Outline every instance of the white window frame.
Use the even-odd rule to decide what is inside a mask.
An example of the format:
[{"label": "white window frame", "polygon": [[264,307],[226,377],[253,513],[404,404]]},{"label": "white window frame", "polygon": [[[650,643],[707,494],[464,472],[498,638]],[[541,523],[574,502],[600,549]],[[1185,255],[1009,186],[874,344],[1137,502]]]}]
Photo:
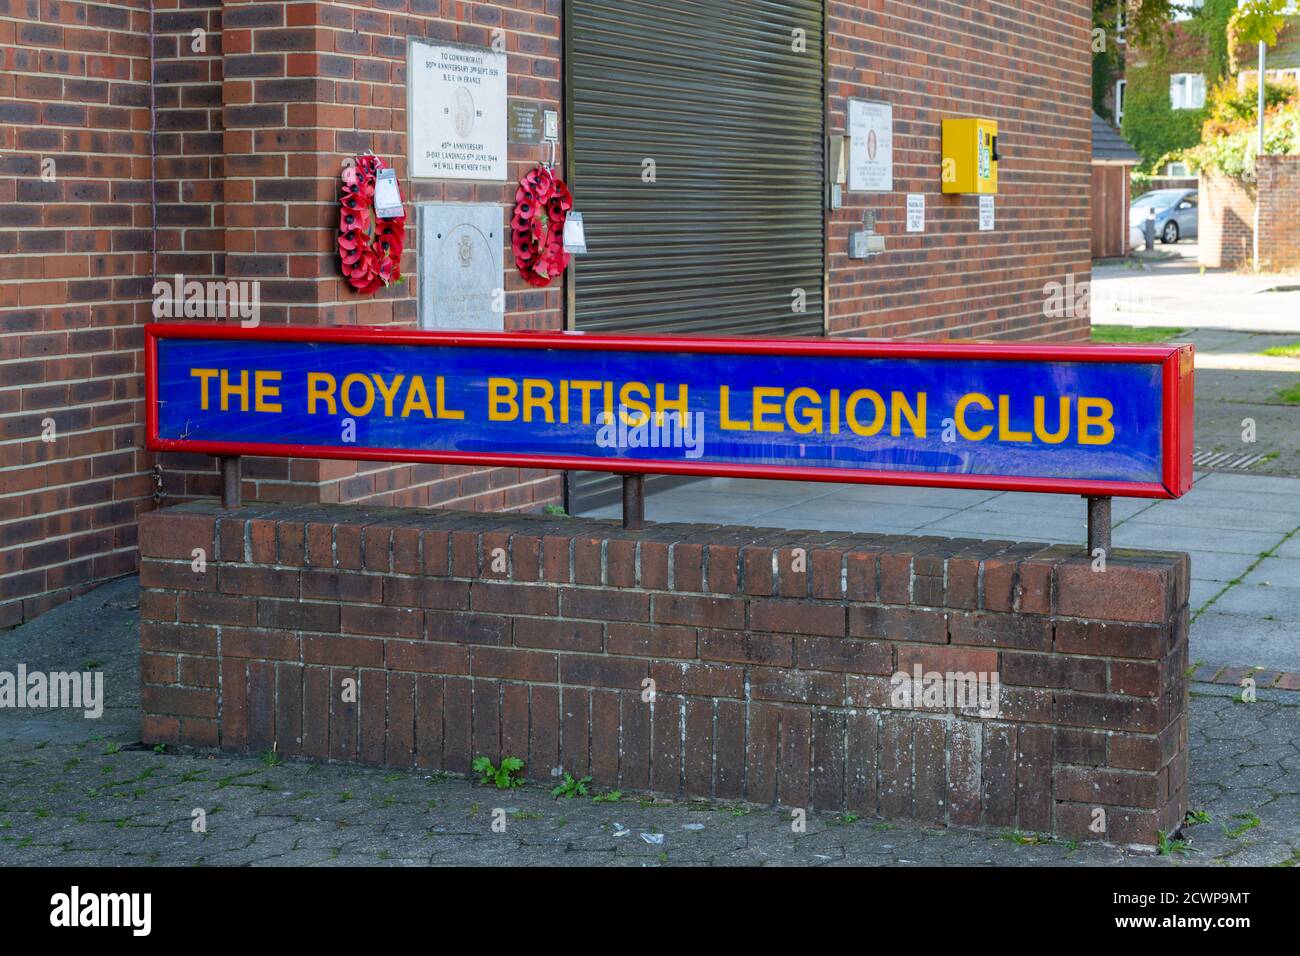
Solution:
[{"label": "white window frame", "polygon": [[1118,128],[1122,123],[1127,82],[1127,79],[1117,79],[1115,86],[1115,91],[1114,95],[1115,103],[1115,121]]},{"label": "white window frame", "polygon": [[1199,73],[1176,73],[1170,75],[1170,102],[1172,110],[1189,110],[1202,108],[1205,104],[1206,92],[1204,75]]}]

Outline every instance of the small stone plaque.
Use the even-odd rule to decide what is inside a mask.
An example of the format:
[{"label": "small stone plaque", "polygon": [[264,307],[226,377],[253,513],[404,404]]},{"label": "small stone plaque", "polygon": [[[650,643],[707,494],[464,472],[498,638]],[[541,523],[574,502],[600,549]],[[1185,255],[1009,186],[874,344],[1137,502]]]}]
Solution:
[{"label": "small stone plaque", "polygon": [[508,127],[509,143],[535,145],[543,142],[543,113],[541,104],[536,102],[513,99],[508,102]]},{"label": "small stone plaque", "polygon": [[419,208],[419,229],[420,326],[424,329],[466,329],[500,331],[504,330],[504,215],[502,206],[487,204],[438,204],[421,204]]}]

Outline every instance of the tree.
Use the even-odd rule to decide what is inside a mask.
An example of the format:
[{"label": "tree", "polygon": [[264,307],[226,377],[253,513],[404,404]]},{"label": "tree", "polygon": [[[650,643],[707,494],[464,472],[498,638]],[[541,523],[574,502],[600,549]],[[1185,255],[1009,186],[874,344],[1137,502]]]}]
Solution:
[{"label": "tree", "polygon": [[[1212,24],[1226,21],[1227,11],[1206,17],[1207,8],[1235,4],[1237,0],[1204,0],[1202,5],[1196,6],[1177,0],[1093,0],[1093,109],[1101,115],[1114,120],[1106,103],[1114,80],[1122,68],[1122,49],[1116,40],[1122,20],[1125,35],[1130,44],[1157,56],[1164,52],[1169,38],[1168,25],[1175,12],[1180,11],[1196,14],[1197,19],[1189,22],[1188,27],[1194,30],[1201,20],[1214,33]],[[1210,71],[1212,81],[1223,71],[1227,64],[1223,62]],[[1223,37],[1218,37],[1219,44],[1223,44]],[[1211,46],[1216,45],[1211,37]]]},{"label": "tree", "polygon": [[1287,12],[1292,5],[1293,0],[1245,0],[1232,15],[1227,26],[1228,46],[1234,72],[1238,71],[1237,53],[1240,48],[1253,48],[1262,42],[1267,48],[1275,45],[1281,30],[1285,27]]}]

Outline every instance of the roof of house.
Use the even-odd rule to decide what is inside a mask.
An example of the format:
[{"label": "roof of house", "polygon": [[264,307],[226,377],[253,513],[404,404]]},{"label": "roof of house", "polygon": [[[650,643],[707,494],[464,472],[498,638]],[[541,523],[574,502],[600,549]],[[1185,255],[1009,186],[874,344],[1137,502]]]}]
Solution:
[{"label": "roof of house", "polygon": [[1093,163],[1114,164],[1128,164],[1135,165],[1141,163],[1141,157],[1133,147],[1104,119],[1093,111],[1091,124],[1092,136],[1092,159]]}]

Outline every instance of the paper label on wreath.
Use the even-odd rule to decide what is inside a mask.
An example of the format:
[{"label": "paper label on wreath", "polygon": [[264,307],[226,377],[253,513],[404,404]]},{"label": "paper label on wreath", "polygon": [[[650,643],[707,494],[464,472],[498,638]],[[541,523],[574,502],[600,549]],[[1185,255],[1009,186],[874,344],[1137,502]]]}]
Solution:
[{"label": "paper label on wreath", "polygon": [[374,199],[375,214],[378,219],[389,219],[403,217],[404,211],[395,169],[388,168],[379,171],[376,180]]},{"label": "paper label on wreath", "polygon": [[575,211],[570,211],[565,222],[563,233],[563,247],[565,252],[573,254],[584,254],[588,252],[585,237],[585,231],[582,213]]}]

